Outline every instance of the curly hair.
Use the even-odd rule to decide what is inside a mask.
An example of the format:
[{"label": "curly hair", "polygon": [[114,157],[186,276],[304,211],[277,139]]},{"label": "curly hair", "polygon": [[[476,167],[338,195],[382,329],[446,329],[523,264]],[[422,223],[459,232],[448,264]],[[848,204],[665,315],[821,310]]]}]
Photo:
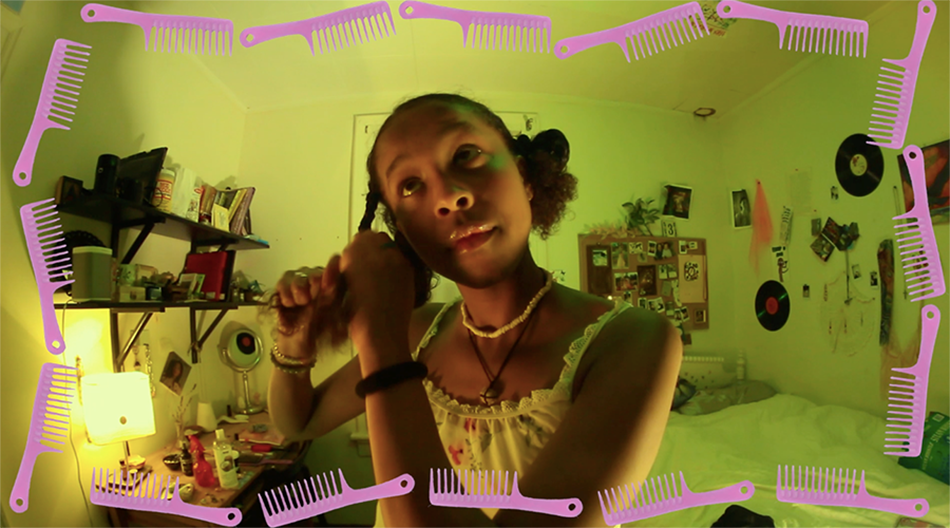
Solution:
[{"label": "curly hair", "polygon": [[516,138],[512,136],[502,120],[484,104],[457,94],[433,93],[411,99],[397,106],[381,127],[368,157],[366,166],[369,178],[366,209],[360,225],[361,230],[370,227],[380,203],[384,206],[384,220],[400,249],[412,264],[415,271],[415,308],[421,307],[431,298],[434,276],[433,272],[416,253],[402,233],[397,229],[395,215],[381,192],[380,177],[376,168],[376,151],[379,138],[399,116],[424,105],[437,104],[466,110],[477,116],[500,134],[513,156],[521,156],[525,159],[527,170],[523,181],[533,189],[533,197],[530,204],[533,230],[545,241],[556,230],[556,226],[565,215],[568,202],[577,198],[577,180],[566,168],[570,153],[569,143],[563,133],[555,129],[540,132],[533,139],[523,134]]}]

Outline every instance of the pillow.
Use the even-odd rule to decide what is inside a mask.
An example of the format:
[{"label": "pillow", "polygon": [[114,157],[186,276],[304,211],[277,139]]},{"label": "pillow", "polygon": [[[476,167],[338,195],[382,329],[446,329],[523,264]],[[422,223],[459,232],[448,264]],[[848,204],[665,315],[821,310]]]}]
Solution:
[{"label": "pillow", "polygon": [[937,412],[932,412],[925,423],[921,449],[921,453],[917,458],[901,457],[898,462],[901,466],[912,469],[919,469],[928,475],[946,484],[950,484],[950,461],[950,422],[947,415]]},{"label": "pillow", "polygon": [[685,415],[698,415],[709,414],[724,409],[729,406],[760,401],[775,395],[776,391],[767,384],[760,381],[743,381],[721,388],[696,391],[695,395],[687,402],[676,410]]}]

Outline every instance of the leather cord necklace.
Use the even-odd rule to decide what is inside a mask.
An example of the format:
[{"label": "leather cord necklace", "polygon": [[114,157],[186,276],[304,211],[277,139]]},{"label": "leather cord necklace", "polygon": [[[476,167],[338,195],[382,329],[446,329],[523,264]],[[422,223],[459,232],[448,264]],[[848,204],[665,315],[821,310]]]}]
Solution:
[{"label": "leather cord necklace", "polygon": [[538,310],[532,310],[528,317],[525,325],[517,340],[509,351],[497,373],[493,376],[490,371],[486,362],[479,350],[475,341],[475,337],[470,329],[468,331],[473,348],[489,381],[489,385],[485,389],[480,392],[480,398],[483,404],[487,406],[491,406],[497,403],[500,394],[504,389],[504,384],[499,384],[497,389],[494,388],[511,356],[526,331],[534,314]]}]

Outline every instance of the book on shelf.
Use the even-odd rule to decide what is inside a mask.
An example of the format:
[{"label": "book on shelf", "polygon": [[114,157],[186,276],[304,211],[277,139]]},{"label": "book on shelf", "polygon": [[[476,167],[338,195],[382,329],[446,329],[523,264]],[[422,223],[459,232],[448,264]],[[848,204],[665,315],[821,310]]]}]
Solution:
[{"label": "book on shelf", "polygon": [[247,187],[247,188],[216,190],[214,198],[214,204],[220,206],[228,211],[228,230],[234,234],[243,235],[249,234],[248,228],[249,224],[246,220],[249,214],[249,208],[255,192],[255,187]]}]

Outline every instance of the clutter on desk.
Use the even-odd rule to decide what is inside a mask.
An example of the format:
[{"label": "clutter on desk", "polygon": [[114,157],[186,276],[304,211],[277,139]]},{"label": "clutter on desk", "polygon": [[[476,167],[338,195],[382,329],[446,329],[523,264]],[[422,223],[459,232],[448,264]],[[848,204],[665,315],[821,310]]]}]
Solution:
[{"label": "clutter on desk", "polygon": [[[286,437],[274,428],[268,428],[264,431],[260,431],[253,428],[242,431],[238,434],[241,441],[256,444],[269,444],[275,446],[282,446],[286,441]],[[267,426],[264,424],[256,424],[261,425]]]},{"label": "clutter on desk", "polygon": [[221,487],[225,489],[237,489],[239,485],[236,460],[237,456],[237,452],[228,441],[223,429],[217,429],[215,432],[215,439],[213,447],[216,468]]},{"label": "clutter on desk", "polygon": [[218,486],[218,481],[210,464],[204,458],[205,449],[196,435],[189,436],[190,444],[190,450],[194,459],[194,473],[196,481],[200,487],[212,488]]}]

